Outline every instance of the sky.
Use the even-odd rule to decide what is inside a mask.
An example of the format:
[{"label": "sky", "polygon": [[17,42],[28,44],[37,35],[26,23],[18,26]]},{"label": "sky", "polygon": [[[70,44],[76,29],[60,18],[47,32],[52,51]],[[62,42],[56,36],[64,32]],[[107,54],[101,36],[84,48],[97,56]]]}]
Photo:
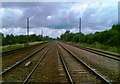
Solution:
[{"label": "sky", "polygon": [[42,34],[42,30],[44,36],[47,36],[55,38],[58,37],[62,34],[67,30],[70,30],[70,32],[75,33],[79,32],[79,18],[81,18],[81,32],[85,34],[94,33],[97,31],[102,31],[110,29],[113,24],[117,24],[118,22],[118,0],[110,0],[109,2],[106,0],[83,0],[85,1],[80,0],[76,0],[72,1],[68,0],[59,0],[53,1],[55,0],[49,0],[45,1],[41,0],[40,1],[36,0],[33,2],[33,0],[27,1],[16,2],[15,0],[11,0],[11,2],[7,0],[3,1],[0,8],[0,17],[2,25],[1,26],[0,32],[4,33],[4,35],[8,34],[21,35],[26,35],[26,18],[29,18],[30,32],[30,34],[35,34],[39,35]]}]

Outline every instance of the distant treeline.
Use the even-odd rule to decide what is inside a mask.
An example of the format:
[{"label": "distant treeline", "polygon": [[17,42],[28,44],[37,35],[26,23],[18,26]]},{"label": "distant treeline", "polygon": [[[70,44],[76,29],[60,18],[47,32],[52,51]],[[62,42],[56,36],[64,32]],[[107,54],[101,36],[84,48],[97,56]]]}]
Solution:
[{"label": "distant treeline", "polygon": [[64,34],[63,33],[60,37],[60,40],[72,42],[74,42],[78,43],[80,39],[81,44],[82,43],[86,43],[89,44],[100,43],[106,45],[108,45],[112,47],[112,46],[116,47],[120,47],[120,24],[115,24],[117,25],[113,25],[111,29],[105,31],[99,32],[97,32],[93,34],[89,34],[85,35],[82,33],[75,33],[75,34],[70,32],[68,29]]},{"label": "distant treeline", "polygon": [[28,35],[24,35],[14,36],[13,34],[4,36],[4,34],[0,33],[2,35],[0,35],[2,39],[2,43],[3,47],[5,45],[20,44],[29,42],[42,41],[47,41],[51,39],[52,38],[47,37],[49,36],[44,37],[41,35],[35,35],[35,34],[27,36]]},{"label": "distant treeline", "polygon": [[[71,42],[78,43],[80,39],[81,44],[82,43],[93,44],[98,43],[111,46],[112,47],[120,47],[120,24],[115,24],[117,25],[113,25],[111,29],[105,31],[99,32],[97,32],[93,34],[88,34],[86,35],[82,33],[72,33],[68,30],[63,34],[60,36],[59,40],[62,40],[67,42]],[[20,43],[20,44],[23,43],[31,42],[40,41],[45,41],[52,40],[52,38],[47,37],[49,36],[43,37],[42,35],[38,35],[34,34],[29,36],[25,35],[14,36],[13,34],[4,36],[4,34],[2,33],[0,33],[0,43],[2,42],[3,47],[5,45],[10,45]]]}]

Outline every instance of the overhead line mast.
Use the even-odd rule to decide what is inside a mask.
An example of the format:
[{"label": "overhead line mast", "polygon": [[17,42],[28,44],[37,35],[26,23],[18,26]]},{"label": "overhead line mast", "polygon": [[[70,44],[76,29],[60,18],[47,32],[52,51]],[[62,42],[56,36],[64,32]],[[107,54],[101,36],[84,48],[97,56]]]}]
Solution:
[{"label": "overhead line mast", "polygon": [[29,36],[29,18],[27,18],[27,36]]},{"label": "overhead line mast", "polygon": [[[81,35],[81,18],[79,18],[79,32]],[[80,42],[80,34],[79,36],[79,44]]]},{"label": "overhead line mast", "polygon": [[28,17],[26,22],[28,23],[26,23],[27,27],[27,32],[28,42],[28,44],[30,39],[29,38],[29,19]]},{"label": "overhead line mast", "polygon": [[81,18],[79,18],[79,33],[81,33]]}]

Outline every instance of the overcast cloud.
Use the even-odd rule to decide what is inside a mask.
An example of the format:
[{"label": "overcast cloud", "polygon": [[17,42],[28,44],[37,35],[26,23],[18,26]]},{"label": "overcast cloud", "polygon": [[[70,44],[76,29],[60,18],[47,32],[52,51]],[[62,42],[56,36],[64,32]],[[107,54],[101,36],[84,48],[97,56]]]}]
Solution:
[{"label": "overcast cloud", "polygon": [[67,30],[69,30],[74,33],[78,32],[79,20],[80,16],[82,19],[82,33],[86,34],[91,33],[93,33],[97,31],[102,31],[108,29],[110,29],[113,24],[117,24],[118,22],[118,2],[105,2],[101,1],[96,2],[85,1],[81,2],[2,2],[2,6],[0,9],[0,16],[1,14],[0,19],[2,19],[2,27],[0,30],[0,32],[2,32],[5,34],[16,34],[14,35],[26,34],[26,18],[29,17],[30,19],[30,34],[41,34],[42,29],[44,32],[44,36],[48,35],[48,36],[57,38],[55,37],[59,36],[58,37],[62,34]]}]

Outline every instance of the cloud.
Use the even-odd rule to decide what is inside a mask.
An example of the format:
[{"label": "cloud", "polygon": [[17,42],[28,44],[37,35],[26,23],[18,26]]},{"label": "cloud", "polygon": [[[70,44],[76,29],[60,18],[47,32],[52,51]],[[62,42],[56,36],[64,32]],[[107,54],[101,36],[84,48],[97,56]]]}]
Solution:
[{"label": "cloud", "polygon": [[[2,20],[2,27],[4,30],[4,32],[5,34],[8,30],[10,33],[14,33],[17,34],[15,32],[10,30],[12,28],[16,29],[16,31],[20,31],[18,29],[22,30],[21,29],[25,30],[26,28],[26,18],[29,17],[30,19],[30,27],[32,31],[30,33],[34,34],[32,33],[41,34],[38,32],[42,29],[40,28],[45,28],[44,30],[48,31],[48,33],[49,35],[55,37],[62,33],[58,33],[54,34],[53,32],[60,32],[60,29],[63,33],[67,28],[67,30],[71,30],[71,32],[77,32],[79,24],[79,19],[81,16],[82,20],[82,32],[85,33],[90,33],[92,32],[105,30],[111,28],[111,27],[113,24],[117,24],[117,15],[118,9],[117,4],[119,4],[115,1],[116,2],[109,2],[99,1],[91,2],[87,0],[84,1],[80,2],[36,2],[3,2],[2,7],[0,9],[2,16],[2,18],[0,15],[0,17]],[[21,34],[23,33],[21,32],[16,32]],[[6,29],[7,31],[5,31]]]},{"label": "cloud", "polygon": [[99,30],[110,29],[113,24],[117,24],[117,20],[118,18],[114,16],[117,16],[117,3],[110,3],[108,4],[104,3],[106,4],[99,3],[94,7],[95,6],[90,7],[92,6],[87,7],[86,11],[84,12],[83,16],[82,20],[83,19],[82,23],[83,23],[84,28],[88,28],[88,27],[93,30]]},{"label": "cloud", "polygon": [[[30,30],[29,34],[32,35],[30,34],[42,35],[42,30],[43,32],[43,36],[48,36],[53,38],[57,38],[58,37],[66,31],[66,29],[52,29],[45,27],[42,27],[38,28],[30,29]],[[10,34],[17,35],[28,35],[26,33],[26,29],[24,28],[25,29],[21,28],[2,28],[0,31],[0,32],[4,32],[4,35]],[[56,34],[56,32],[57,32],[57,33]]]},{"label": "cloud", "polygon": [[48,20],[52,18],[53,17],[49,16],[47,18]]},{"label": "cloud", "polygon": [[7,1],[9,0],[5,0],[2,2],[118,2],[120,0],[108,0],[110,1],[106,0],[83,0],[85,1],[79,0],[68,0],[70,1],[66,0],[33,0],[35,1],[31,0],[20,0],[14,1],[16,0],[11,0]]},{"label": "cloud", "polygon": [[3,34],[5,35],[9,34],[20,35],[25,35],[26,33],[26,29],[21,28],[17,27],[19,28],[2,28],[0,31],[1,32],[5,33]]}]

